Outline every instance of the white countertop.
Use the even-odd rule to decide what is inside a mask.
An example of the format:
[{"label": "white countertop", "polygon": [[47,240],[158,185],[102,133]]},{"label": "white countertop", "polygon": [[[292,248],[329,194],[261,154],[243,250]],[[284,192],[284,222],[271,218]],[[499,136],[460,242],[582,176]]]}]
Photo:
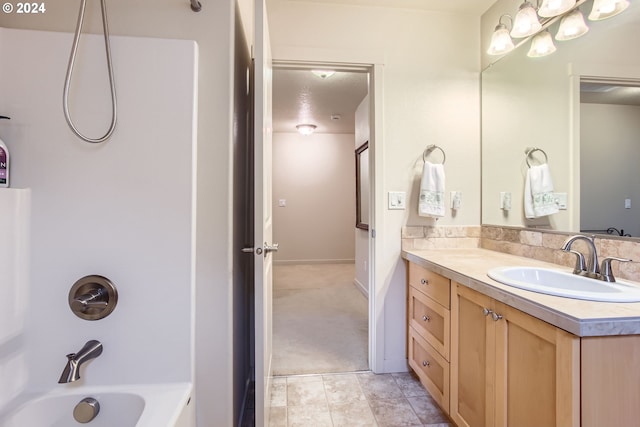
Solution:
[{"label": "white countertop", "polygon": [[[491,268],[507,266],[534,266],[554,268],[563,268],[558,265],[484,249],[466,249],[402,250],[402,258],[429,269],[450,279],[567,331],[580,337],[596,336],[640,334],[640,303],[607,303],[565,298],[528,291],[502,284],[488,277],[486,273]],[[571,273],[571,267],[565,270]]]}]

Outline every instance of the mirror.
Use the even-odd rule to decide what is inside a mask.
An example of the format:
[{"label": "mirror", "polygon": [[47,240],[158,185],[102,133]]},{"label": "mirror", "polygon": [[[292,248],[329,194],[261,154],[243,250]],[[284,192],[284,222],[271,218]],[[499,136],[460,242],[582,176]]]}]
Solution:
[{"label": "mirror", "polygon": [[[640,86],[640,51],[635,43],[640,33],[640,4],[632,1],[629,8],[621,14],[603,21],[586,21],[591,30],[581,38],[567,41],[554,41],[558,51],[543,58],[528,58],[529,42],[522,43],[518,48],[486,68],[482,74],[482,223],[489,225],[543,228],[571,232],[582,231],[604,233],[613,228],[636,237],[640,236],[640,195],[636,189],[640,187],[640,174],[630,174],[629,170],[637,170],[640,150],[640,126],[622,129],[616,124],[604,124],[604,117],[620,117],[620,113],[614,113],[619,106],[590,101],[594,90],[609,90],[611,86]],[[528,169],[526,152],[532,148],[539,148],[547,155],[555,200],[562,202],[566,196],[566,207],[551,215],[532,219],[524,218],[524,184]],[[640,106],[625,106],[625,115],[635,115],[635,123],[640,122]],[[612,145],[613,139],[624,139],[638,151]],[[546,161],[537,151],[529,159],[531,165]],[[588,1],[579,7],[586,17],[591,10],[593,1]],[[511,195],[511,209],[502,209],[504,197]],[[558,22],[548,29],[555,36]],[[627,169],[626,162],[634,165]]]},{"label": "mirror", "polygon": [[358,147],[355,152],[356,166],[356,227],[367,231],[369,227],[369,197],[370,191],[369,168],[369,158],[368,141]]}]

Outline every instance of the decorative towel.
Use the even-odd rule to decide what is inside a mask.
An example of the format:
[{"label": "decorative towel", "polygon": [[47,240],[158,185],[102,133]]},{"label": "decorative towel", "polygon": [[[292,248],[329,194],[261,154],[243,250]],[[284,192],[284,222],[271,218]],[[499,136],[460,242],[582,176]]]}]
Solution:
[{"label": "decorative towel", "polygon": [[443,164],[435,164],[425,161],[423,171],[420,190],[418,210],[419,216],[436,218],[443,217],[445,213],[444,193],[445,189],[445,176]]},{"label": "decorative towel", "polygon": [[533,166],[529,168],[526,176],[524,192],[524,203],[525,217],[531,219],[558,213],[559,209],[553,193],[554,190],[550,171],[547,163],[541,165]]}]

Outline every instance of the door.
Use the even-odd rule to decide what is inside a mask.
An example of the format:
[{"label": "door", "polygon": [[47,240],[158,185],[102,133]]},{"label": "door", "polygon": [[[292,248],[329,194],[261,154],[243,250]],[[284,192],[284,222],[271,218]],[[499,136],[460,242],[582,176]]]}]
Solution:
[{"label": "door", "polygon": [[255,376],[256,426],[261,427],[268,424],[269,414],[272,343],[272,252],[277,249],[277,245],[272,245],[272,214],[271,203],[272,173],[272,127],[271,123],[272,83],[272,65],[265,0],[255,0],[254,76],[254,195],[254,203],[255,227],[254,231],[255,277]]}]

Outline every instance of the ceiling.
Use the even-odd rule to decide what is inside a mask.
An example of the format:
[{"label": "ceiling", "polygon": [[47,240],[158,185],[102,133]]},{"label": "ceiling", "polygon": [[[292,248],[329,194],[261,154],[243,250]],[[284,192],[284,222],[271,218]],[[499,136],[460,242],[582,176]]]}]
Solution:
[{"label": "ceiling", "polygon": [[442,11],[464,13],[468,13],[480,16],[492,5],[497,1],[495,0],[289,0],[292,1],[300,1],[320,3],[335,3],[351,5],[389,7],[407,9],[415,9],[435,11]]},{"label": "ceiling", "polygon": [[601,83],[581,82],[581,102],[586,103],[611,104],[636,106],[640,106],[640,87],[631,85],[605,84]]}]

